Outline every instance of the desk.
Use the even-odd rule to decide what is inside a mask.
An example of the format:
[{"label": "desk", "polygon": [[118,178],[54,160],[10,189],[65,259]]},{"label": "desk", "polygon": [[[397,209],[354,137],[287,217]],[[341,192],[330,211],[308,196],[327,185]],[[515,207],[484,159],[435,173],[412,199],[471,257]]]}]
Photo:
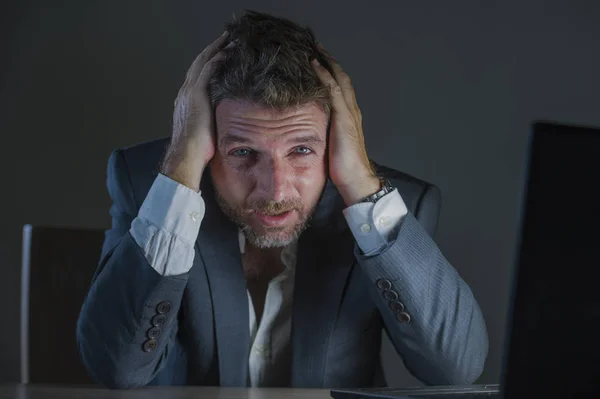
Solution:
[{"label": "desk", "polygon": [[111,390],[89,387],[38,385],[0,385],[0,399],[154,399],[210,399],[214,398],[225,399],[331,399],[329,389],[302,389],[280,388],[229,388],[207,387],[151,387],[128,390]]}]

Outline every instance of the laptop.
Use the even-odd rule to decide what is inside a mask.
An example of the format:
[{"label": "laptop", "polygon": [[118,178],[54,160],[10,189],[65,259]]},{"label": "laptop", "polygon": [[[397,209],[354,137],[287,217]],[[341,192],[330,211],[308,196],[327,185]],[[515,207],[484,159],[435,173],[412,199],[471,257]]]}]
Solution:
[{"label": "laptop", "polygon": [[447,386],[420,387],[409,389],[377,388],[344,390],[335,388],[330,395],[336,399],[350,399],[451,398],[456,399],[503,398],[507,399],[534,398],[600,398],[600,278],[594,278],[600,271],[600,129],[541,121],[534,123],[529,143],[525,185],[523,193],[516,263],[514,270],[500,385]]}]

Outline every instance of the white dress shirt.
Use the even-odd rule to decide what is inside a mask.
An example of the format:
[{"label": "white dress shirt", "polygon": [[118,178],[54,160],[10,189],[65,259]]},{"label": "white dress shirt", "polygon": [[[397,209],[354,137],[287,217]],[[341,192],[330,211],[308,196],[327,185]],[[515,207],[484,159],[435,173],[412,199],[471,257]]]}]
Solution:
[{"label": "white dress shirt", "polygon": [[[159,273],[165,276],[187,273],[192,266],[194,258],[194,247],[205,212],[205,204],[200,194],[159,173],[131,226],[130,233],[137,244],[142,249],[149,264]],[[296,260],[296,241],[283,249],[281,256],[285,270],[270,282],[267,289],[262,317],[258,325],[253,304],[248,292],[249,316],[250,323],[249,382],[251,387],[268,386],[288,386],[290,376],[292,303]],[[396,189],[375,203],[359,203],[344,209],[343,213],[359,247],[365,255],[376,255],[388,242],[390,234],[408,212],[405,203]],[[240,253],[244,253],[245,237],[239,232]]]}]

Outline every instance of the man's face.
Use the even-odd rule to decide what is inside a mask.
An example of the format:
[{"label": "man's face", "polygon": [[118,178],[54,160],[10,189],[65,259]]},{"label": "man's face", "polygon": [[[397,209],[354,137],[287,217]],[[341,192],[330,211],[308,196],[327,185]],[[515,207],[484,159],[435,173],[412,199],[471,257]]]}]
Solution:
[{"label": "man's face", "polygon": [[306,105],[283,112],[263,108],[247,102],[226,99],[220,102],[216,108],[217,147],[210,168],[217,194],[217,200],[224,213],[240,227],[251,244],[260,248],[270,248],[286,246],[300,235],[314,210],[324,187],[327,175],[326,160],[327,143],[326,139],[327,115],[317,104]]}]

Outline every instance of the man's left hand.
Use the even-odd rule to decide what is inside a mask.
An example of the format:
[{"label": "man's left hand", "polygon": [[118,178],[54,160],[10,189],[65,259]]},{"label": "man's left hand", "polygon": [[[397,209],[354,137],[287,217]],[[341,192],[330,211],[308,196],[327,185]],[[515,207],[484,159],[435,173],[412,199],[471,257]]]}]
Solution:
[{"label": "man's left hand", "polygon": [[366,152],[362,126],[362,116],[356,100],[355,93],[349,77],[342,69],[340,65],[321,47],[320,48],[332,67],[333,75],[315,59],[312,63],[318,77],[330,89],[332,101],[328,149],[329,161],[329,176],[342,196],[347,206],[353,205],[376,192],[381,188],[381,184],[372,167]]}]

